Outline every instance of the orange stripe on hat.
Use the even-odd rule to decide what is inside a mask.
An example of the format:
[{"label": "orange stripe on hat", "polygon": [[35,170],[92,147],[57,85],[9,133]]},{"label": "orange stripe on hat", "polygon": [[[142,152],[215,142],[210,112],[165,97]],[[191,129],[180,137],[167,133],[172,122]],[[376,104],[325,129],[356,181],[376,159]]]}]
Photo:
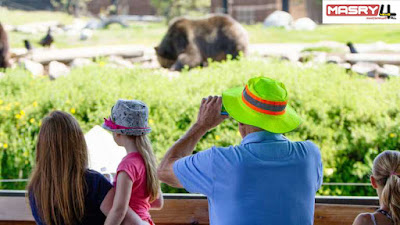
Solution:
[{"label": "orange stripe on hat", "polygon": [[245,90],[244,88],[242,95],[242,100],[247,106],[256,111],[264,114],[273,115],[281,115],[285,113],[285,109],[287,104],[287,101],[271,101],[259,98],[252,93],[251,93],[246,84]]}]

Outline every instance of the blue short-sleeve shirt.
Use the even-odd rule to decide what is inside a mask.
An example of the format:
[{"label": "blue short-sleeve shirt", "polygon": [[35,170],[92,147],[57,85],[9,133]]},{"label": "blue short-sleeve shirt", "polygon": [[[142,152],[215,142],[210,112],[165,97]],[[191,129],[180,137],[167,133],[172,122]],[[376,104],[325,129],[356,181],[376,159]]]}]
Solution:
[{"label": "blue short-sleeve shirt", "polygon": [[233,224],[238,225],[258,224],[263,225],[309,225],[313,224],[315,194],[322,184],[322,165],[320,152],[317,146],[310,141],[298,142],[292,142],[280,134],[275,134],[265,131],[248,134],[238,146],[222,147],[215,147],[181,159],[175,162],[173,168],[175,174],[185,189],[190,192],[205,194],[208,198],[209,206],[210,224],[215,225]]},{"label": "blue short-sleeve shirt", "polygon": [[[106,217],[100,210],[100,206],[108,192],[112,187],[111,183],[107,180],[104,176],[97,172],[92,170],[86,170],[85,176],[87,187],[87,193],[85,197],[85,213],[81,223],[79,224],[91,224],[96,225],[96,224],[100,225],[104,224]],[[35,199],[32,195],[29,195],[29,201],[33,217],[38,225],[45,225],[41,218],[40,218]]]}]

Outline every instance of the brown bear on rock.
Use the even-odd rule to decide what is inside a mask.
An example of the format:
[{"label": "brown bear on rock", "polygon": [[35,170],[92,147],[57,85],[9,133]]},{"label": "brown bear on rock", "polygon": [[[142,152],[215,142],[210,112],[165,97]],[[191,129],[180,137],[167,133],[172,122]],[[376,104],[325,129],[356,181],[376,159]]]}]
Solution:
[{"label": "brown bear on rock", "polygon": [[156,52],[159,62],[162,67],[169,68],[176,70],[181,70],[185,65],[190,68],[207,65],[207,59],[210,58],[215,61],[220,61],[225,60],[228,54],[232,55],[233,59],[237,57],[241,51],[246,55],[248,44],[248,38],[247,33],[243,27],[231,17],[224,15],[215,15],[207,18],[198,20],[183,18],[178,18],[172,21],[167,32],[159,46],[155,47]]},{"label": "brown bear on rock", "polygon": [[7,34],[1,23],[0,24],[0,68],[5,68],[10,67],[9,58],[9,46]]}]

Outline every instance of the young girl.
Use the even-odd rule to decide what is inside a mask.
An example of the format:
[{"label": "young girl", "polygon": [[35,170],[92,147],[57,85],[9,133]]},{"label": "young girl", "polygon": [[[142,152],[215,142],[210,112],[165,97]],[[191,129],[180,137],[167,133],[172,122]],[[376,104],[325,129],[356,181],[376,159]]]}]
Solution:
[{"label": "young girl", "polygon": [[378,198],[379,196],[380,207],[375,213],[363,213],[358,215],[353,224],[354,225],[400,225],[400,156],[400,152],[396,151],[384,151],[375,158],[373,165],[372,174],[370,178],[372,187],[377,190]]},{"label": "young girl", "polygon": [[120,146],[125,147],[127,154],[120,163],[117,169],[117,173],[114,184],[115,190],[115,196],[113,201],[111,210],[107,217],[105,225],[117,225],[121,223],[129,207],[137,213],[143,221],[153,224],[149,211],[150,208],[157,209],[161,209],[163,202],[160,186],[157,176],[156,160],[150,142],[146,135],[152,130],[148,126],[148,108],[143,102],[135,100],[118,100],[111,110],[111,115],[109,119],[105,119],[104,128],[112,132],[115,142]]},{"label": "young girl", "polygon": [[[103,206],[103,200],[109,195],[113,193],[111,184],[100,174],[94,171],[88,169],[88,156],[86,144],[83,133],[78,123],[73,116],[61,111],[54,111],[44,118],[39,133],[36,149],[36,163],[28,187],[28,193],[29,201],[33,216],[38,225],[55,225],[104,224],[106,218],[105,215],[110,209],[110,207]],[[131,209],[124,220],[124,224],[133,224],[137,225],[142,224],[142,220]]]}]

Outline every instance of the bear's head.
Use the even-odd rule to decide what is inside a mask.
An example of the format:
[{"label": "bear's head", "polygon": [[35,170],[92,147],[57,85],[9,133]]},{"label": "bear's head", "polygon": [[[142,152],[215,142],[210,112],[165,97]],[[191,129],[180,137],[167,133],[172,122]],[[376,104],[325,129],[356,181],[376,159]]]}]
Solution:
[{"label": "bear's head", "polygon": [[188,41],[186,29],[185,25],[178,21],[170,26],[167,33],[163,38],[159,46],[155,47],[156,55],[157,53],[157,58],[161,66],[165,68],[171,68],[176,61],[179,55],[184,52],[189,42]]}]

